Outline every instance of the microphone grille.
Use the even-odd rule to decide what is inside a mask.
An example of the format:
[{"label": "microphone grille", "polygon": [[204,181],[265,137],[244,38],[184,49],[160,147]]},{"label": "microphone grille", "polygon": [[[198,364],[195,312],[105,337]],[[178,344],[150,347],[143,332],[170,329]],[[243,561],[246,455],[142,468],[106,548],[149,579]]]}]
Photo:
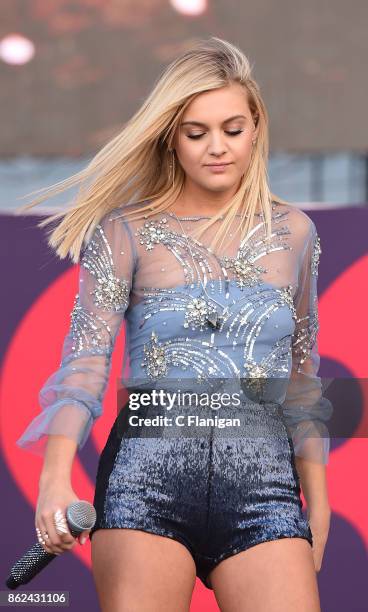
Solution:
[{"label": "microphone grille", "polygon": [[80,531],[91,529],[94,525],[96,521],[96,511],[93,505],[89,502],[81,500],[73,502],[67,507],[66,512],[68,523],[72,529]]}]

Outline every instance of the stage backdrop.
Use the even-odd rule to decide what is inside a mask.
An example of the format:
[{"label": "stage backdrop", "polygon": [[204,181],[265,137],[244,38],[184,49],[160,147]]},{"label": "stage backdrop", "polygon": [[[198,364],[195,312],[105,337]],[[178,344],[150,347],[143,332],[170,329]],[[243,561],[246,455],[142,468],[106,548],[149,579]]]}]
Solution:
[{"label": "stage backdrop", "polygon": [[[0,502],[0,568],[1,590],[6,590],[5,581],[12,565],[36,540],[34,518],[42,460],[16,446],[15,442],[31,419],[38,413],[38,393],[45,380],[59,366],[62,343],[70,322],[70,313],[77,288],[78,266],[57,259],[46,243],[45,232],[35,226],[41,217],[2,215],[0,219],[0,245],[3,271],[1,343],[2,359],[0,419],[0,485],[2,494]],[[319,348],[321,356],[320,376],[367,378],[368,365],[366,354],[368,343],[367,313],[368,309],[368,244],[367,239],[368,209],[351,207],[337,210],[306,211],[315,222],[321,239],[322,251],[319,270],[319,309],[320,319]],[[348,608],[358,612],[366,610],[367,543],[368,535],[366,469],[368,454],[368,440],[355,434],[359,429],[359,418],[350,436],[332,440],[328,472],[330,501],[333,512],[330,535],[322,568],[318,576],[323,612],[345,612]],[[70,591],[70,611],[99,611],[99,606],[91,572],[90,545],[88,540],[84,546],[76,545],[73,550],[58,557],[33,580],[19,590],[33,590]],[[116,386],[125,338],[123,325],[114,353],[110,382],[105,398],[103,416],[97,421],[86,445],[77,455],[73,469],[73,486],[79,498],[93,501],[94,484],[98,459],[116,415]],[[197,580],[191,611],[204,612],[218,610],[214,595]],[[363,415],[367,406],[361,406],[358,414]]]}]

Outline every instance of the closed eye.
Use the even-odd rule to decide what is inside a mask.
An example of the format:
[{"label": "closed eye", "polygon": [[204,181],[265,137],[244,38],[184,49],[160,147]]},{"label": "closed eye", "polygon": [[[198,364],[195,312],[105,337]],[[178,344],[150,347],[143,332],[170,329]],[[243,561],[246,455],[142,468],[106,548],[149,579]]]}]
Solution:
[{"label": "closed eye", "polygon": [[[235,136],[243,132],[243,130],[239,130],[237,131],[225,131],[225,133],[231,136]],[[187,137],[191,139],[198,139],[200,138],[205,134],[201,133],[203,134],[199,134],[193,135],[195,134],[189,135],[188,133]]]}]

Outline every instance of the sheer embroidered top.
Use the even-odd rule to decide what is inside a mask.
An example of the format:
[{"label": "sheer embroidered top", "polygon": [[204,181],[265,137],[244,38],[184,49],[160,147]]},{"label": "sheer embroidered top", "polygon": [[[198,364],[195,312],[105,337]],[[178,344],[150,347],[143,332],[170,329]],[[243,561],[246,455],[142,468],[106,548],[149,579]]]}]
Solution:
[{"label": "sheer embroidered top", "polygon": [[75,440],[80,448],[85,444],[94,422],[102,414],[102,403],[110,372],[112,351],[123,322],[126,326],[126,342],[121,372],[129,371],[129,382],[147,380],[152,384],[162,385],[166,378],[205,380],[215,377],[284,377],[287,382],[284,395],[278,399],[290,431],[295,455],[323,463],[328,463],[329,439],[326,423],[332,414],[331,402],[323,396],[321,379],[318,375],[320,360],[317,346],[318,318],[317,279],[321,247],[315,224],[305,212],[293,206],[273,202],[272,207],[272,235],[267,237],[262,213],[258,213],[247,236],[241,241],[237,217],[220,249],[208,247],[221,219],[205,231],[199,240],[193,236],[193,230],[209,218],[204,216],[178,216],[173,213],[157,213],[138,220],[128,220],[119,207],[105,215],[95,229],[92,238],[81,252],[78,289],[71,315],[70,328],[64,340],[59,368],[49,376],[39,393],[41,412],[33,419],[17,442],[20,447],[42,455],[48,435],[62,434]]}]

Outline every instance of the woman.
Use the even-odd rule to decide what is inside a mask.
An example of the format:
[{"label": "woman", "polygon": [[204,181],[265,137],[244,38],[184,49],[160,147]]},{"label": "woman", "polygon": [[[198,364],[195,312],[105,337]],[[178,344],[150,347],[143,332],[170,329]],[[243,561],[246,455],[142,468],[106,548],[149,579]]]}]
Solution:
[{"label": "woman", "polygon": [[[325,424],[332,407],[322,395],[317,346],[317,279],[320,244],[314,223],[304,212],[271,194],[267,183],[268,115],[245,55],[228,42],[214,37],[200,42],[169,65],[140,109],[82,172],[38,198],[32,205],[76,183],[83,185],[72,208],[41,223],[64,217],[48,241],[61,258],[69,254],[74,262],[80,261],[79,287],[59,368],[46,382],[40,393],[41,411],[17,444],[45,456],[35,521],[44,549],[60,554],[76,543],[62,521],[66,506],[77,497],[69,482],[74,453],[82,447],[100,413],[114,342],[124,320],[127,330],[123,384],[131,390],[219,391],[237,382],[240,400],[236,413],[242,420],[242,433],[233,436],[235,425],[223,434],[213,420],[203,429],[161,426],[153,432],[144,420],[137,431],[126,416],[132,412],[127,404],[117,417],[99,461],[95,495],[97,522],[91,533],[93,573],[102,610],[188,610],[197,575],[214,592],[221,610],[320,610],[316,574],[320,569],[330,521],[325,469],[330,445]],[[288,381],[285,389],[266,396],[269,381]],[[157,413],[153,398],[140,414],[149,418]],[[307,502],[308,519],[301,513],[300,484]],[[157,410],[170,414],[162,399]],[[218,413],[229,415],[222,399]]]}]

